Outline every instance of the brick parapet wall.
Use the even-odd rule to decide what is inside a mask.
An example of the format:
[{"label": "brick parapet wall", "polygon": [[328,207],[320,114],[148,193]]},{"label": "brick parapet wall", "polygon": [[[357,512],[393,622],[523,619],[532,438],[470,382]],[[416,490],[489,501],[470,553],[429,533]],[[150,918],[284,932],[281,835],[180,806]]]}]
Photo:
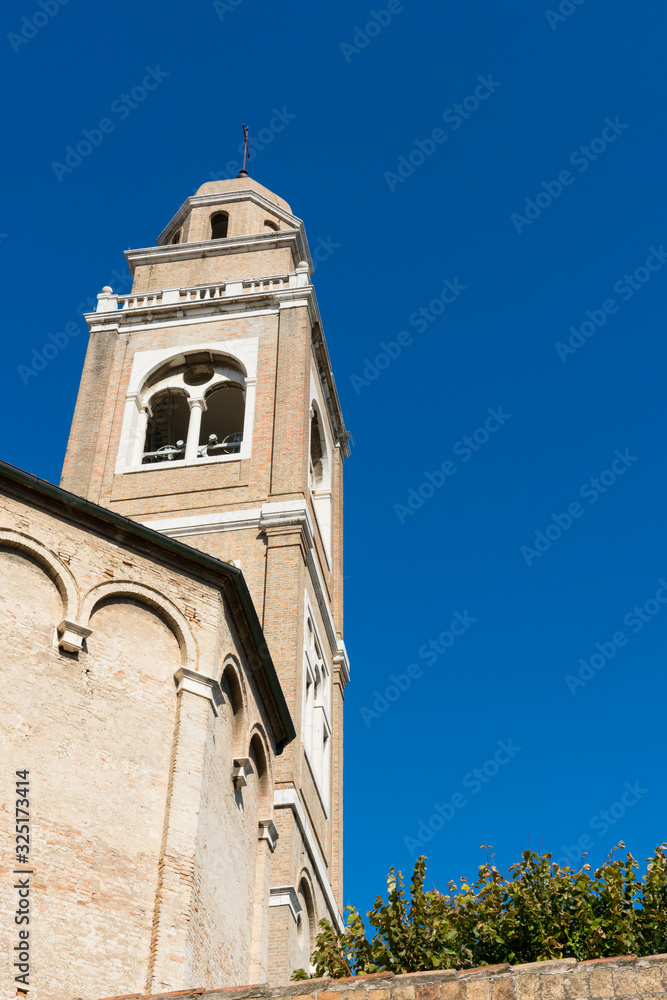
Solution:
[{"label": "brick parapet wall", "polygon": [[[178,997],[184,1000],[313,1000],[612,1000],[635,1000],[667,997],[667,954],[642,958],[629,956],[580,962],[570,959],[511,966],[507,964],[460,971],[435,971],[398,975],[383,973],[337,980],[316,979],[270,987],[266,984],[217,990],[195,989],[178,993],[158,994],[151,997]],[[106,1000],[149,1000],[144,994]]]}]

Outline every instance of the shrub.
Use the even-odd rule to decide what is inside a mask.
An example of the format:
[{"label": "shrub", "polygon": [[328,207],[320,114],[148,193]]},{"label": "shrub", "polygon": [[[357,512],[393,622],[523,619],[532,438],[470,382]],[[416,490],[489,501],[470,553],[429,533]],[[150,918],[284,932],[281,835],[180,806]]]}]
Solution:
[{"label": "shrub", "polygon": [[[595,872],[585,863],[577,870],[551,862],[551,855],[524,851],[521,861],[509,868],[509,877],[503,876],[489,859],[481,865],[475,884],[462,877],[459,885],[450,881],[448,895],[436,890],[424,890],[427,858],[417,859],[407,894],[401,873],[391,868],[387,878],[387,902],[379,895],[367,915],[372,934],[369,939],[363,919],[354,907],[350,907],[345,931],[338,937],[328,920],[322,920],[312,961],[316,976],[342,977],[384,971],[401,973],[506,963],[514,964],[571,957],[582,960],[626,954],[648,955],[667,952],[667,843],[657,848],[640,880],[635,873],[640,866],[629,852],[623,859],[614,854],[626,846],[621,842]],[[296,970],[292,979],[309,978],[303,970]]]}]

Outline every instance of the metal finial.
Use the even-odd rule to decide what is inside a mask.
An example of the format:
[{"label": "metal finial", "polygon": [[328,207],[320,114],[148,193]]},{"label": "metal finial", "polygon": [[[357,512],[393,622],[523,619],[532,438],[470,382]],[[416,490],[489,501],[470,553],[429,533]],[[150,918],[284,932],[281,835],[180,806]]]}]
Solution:
[{"label": "metal finial", "polygon": [[242,125],[244,137],[244,149],[243,166],[238,175],[240,177],[245,177],[249,176],[246,167],[246,163],[249,153],[249,141],[248,143],[249,128],[244,124]]}]

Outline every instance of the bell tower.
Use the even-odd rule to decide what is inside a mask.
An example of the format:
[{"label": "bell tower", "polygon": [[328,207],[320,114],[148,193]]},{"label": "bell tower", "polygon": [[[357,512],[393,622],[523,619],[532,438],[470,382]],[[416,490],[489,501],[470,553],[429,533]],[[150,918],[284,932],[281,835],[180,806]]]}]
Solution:
[{"label": "bell tower", "polygon": [[106,286],[98,297],[97,311],[87,315],[90,339],[61,482],[66,489],[239,567],[245,577],[298,734],[278,758],[272,807],[276,839],[271,884],[257,889],[268,897],[270,917],[267,946],[271,981],[286,981],[295,967],[308,967],[319,920],[325,917],[341,929],[343,702],[349,671],[343,638],[342,469],[349,447],[311,277],[312,265],[304,226],[285,201],[243,174],[235,179],[204,184],[177,212],[153,246],[125,253],[134,279],[131,293],[120,296]]}]

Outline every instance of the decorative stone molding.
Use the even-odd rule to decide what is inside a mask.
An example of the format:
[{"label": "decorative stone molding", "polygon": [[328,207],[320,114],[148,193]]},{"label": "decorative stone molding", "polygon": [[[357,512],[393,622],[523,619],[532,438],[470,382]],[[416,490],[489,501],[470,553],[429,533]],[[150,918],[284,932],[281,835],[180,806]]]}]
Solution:
[{"label": "decorative stone molding", "polygon": [[292,788],[275,789],[274,796],[274,808],[291,808],[294,814],[306,847],[312,860],[319,883],[327,901],[329,910],[338,933],[343,933],[345,924],[336,902],[329,880],[326,864],[316,841],[312,828],[296,790]]},{"label": "decorative stone molding", "polygon": [[306,502],[305,500],[291,500],[264,504],[261,510],[261,515],[259,525],[261,529],[265,530],[274,528],[300,526],[304,532],[307,549],[311,550],[314,546],[313,528]]},{"label": "decorative stone molding", "polygon": [[275,887],[270,889],[269,907],[280,906],[288,906],[293,917],[296,923],[298,916],[302,909],[296,890],[293,886],[284,886],[280,887]]},{"label": "decorative stone molding", "polygon": [[57,627],[59,637],[58,642],[59,648],[65,651],[73,653],[77,653],[82,650],[84,641],[92,634],[93,630],[78,623],[64,619]]},{"label": "decorative stone molding", "polygon": [[173,538],[181,538],[190,536],[259,527],[261,508],[255,508],[211,514],[198,515],[157,520],[143,522],[145,526]]},{"label": "decorative stone molding", "polygon": [[250,757],[239,757],[233,759],[233,770],[232,779],[236,788],[241,788],[247,786],[247,782],[248,777],[255,773],[255,767]]},{"label": "decorative stone molding", "polygon": [[207,699],[210,703],[215,716],[219,716],[219,709],[225,702],[224,696],[219,683],[216,679],[186,668],[180,667],[174,675],[178,693],[185,692]]},{"label": "decorative stone molding", "polygon": [[270,819],[266,820],[260,820],[259,825],[259,839],[267,841],[271,852],[274,852],[279,838],[279,834],[273,820]]},{"label": "decorative stone molding", "polygon": [[[251,457],[254,421],[259,338],[248,338],[225,341],[203,342],[134,353],[123,417],[120,442],[115,469],[116,474],[133,473],[151,474],[166,468],[179,468],[194,464],[198,466],[244,460]],[[171,361],[184,360],[184,354],[193,354],[201,351],[209,352],[219,356],[216,361],[219,371],[210,383],[203,387],[198,395],[196,389],[186,386],[188,401],[192,411],[184,459],[177,459],[171,462],[142,464],[143,447],[146,435],[147,413],[152,398],[166,386],[182,386],[179,375],[167,376],[156,385],[150,385],[152,376]],[[198,456],[199,424],[206,403],[203,393],[228,379],[241,382],[245,390],[245,414],[242,440],[239,452],[230,455]],[[119,309],[117,313],[127,316],[135,310]]]}]

